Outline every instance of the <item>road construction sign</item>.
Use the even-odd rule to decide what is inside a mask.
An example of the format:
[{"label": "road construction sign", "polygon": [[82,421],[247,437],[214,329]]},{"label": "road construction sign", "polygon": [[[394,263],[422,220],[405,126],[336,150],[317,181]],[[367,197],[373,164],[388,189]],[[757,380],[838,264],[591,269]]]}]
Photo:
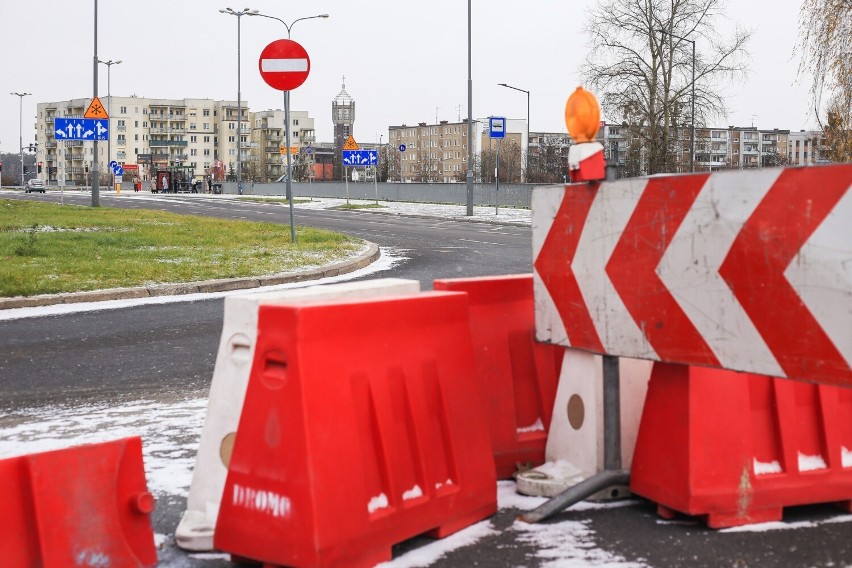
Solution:
[{"label": "road construction sign", "polygon": [[106,110],[101,103],[98,97],[94,97],[83,117],[89,119],[105,119],[109,118]]}]

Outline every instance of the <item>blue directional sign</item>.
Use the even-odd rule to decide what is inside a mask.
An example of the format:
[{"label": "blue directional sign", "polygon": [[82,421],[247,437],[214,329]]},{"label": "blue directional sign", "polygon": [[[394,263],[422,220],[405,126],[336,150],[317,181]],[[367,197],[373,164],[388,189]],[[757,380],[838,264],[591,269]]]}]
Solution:
[{"label": "blue directional sign", "polygon": [[109,136],[109,126],[108,119],[63,118],[56,118],[54,126],[55,140],[79,140],[90,141],[97,140],[99,141],[108,140]]},{"label": "blue directional sign", "polygon": [[353,166],[365,166],[376,165],[378,158],[378,154],[377,150],[343,150],[343,162],[344,166],[352,167]]},{"label": "blue directional sign", "polygon": [[407,149],[405,144],[400,144],[399,147],[399,151],[401,152],[405,152],[406,150]]}]

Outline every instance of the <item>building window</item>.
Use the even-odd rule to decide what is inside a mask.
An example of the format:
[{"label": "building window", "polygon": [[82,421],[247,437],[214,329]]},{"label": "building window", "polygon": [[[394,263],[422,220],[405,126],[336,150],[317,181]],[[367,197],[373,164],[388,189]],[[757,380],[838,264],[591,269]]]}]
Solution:
[{"label": "building window", "polygon": [[203,141],[203,142],[208,143],[210,142],[210,136],[204,136]]},{"label": "building window", "polygon": [[120,114],[127,114],[127,108],[126,106],[122,106],[121,108],[120,106]]},{"label": "building window", "polygon": [[210,115],[210,110],[208,109],[204,109],[203,112],[203,116],[207,117],[208,116]]}]

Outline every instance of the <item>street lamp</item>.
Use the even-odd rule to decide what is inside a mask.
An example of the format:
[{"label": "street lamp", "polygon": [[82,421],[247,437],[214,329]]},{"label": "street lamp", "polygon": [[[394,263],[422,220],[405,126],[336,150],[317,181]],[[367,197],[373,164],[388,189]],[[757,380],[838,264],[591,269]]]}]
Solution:
[{"label": "street lamp", "polygon": [[10,95],[19,96],[19,147],[20,153],[21,175],[21,187],[23,190],[25,186],[24,173],[23,147],[22,138],[22,103],[23,97],[32,95],[28,93],[11,92]]},{"label": "street lamp", "polygon": [[240,46],[241,42],[240,33],[240,21],[242,16],[247,15],[255,15],[259,11],[246,8],[236,11],[229,7],[224,9],[219,9],[220,13],[236,16],[237,20],[237,76],[238,98],[237,142],[237,175],[238,193],[242,195],[242,180],[241,155],[242,151],[241,130],[242,114],[241,109],[240,64]]},{"label": "street lamp", "polygon": [[[112,160],[111,153],[112,128],[111,125],[112,116],[111,109],[111,66],[117,64],[121,64],[122,60],[112,61],[114,60],[104,61],[98,59],[98,63],[106,65],[108,69],[108,107],[107,111],[108,117],[108,126],[109,134],[107,139],[108,143],[108,151],[107,160],[108,164]],[[115,184],[115,178],[113,174],[113,187]]]},{"label": "street lamp", "polygon": [[527,97],[527,133],[526,146],[524,160],[524,178],[521,182],[526,182],[528,176],[527,175],[529,156],[529,132],[530,110],[530,91],[522,89],[504,83],[500,83],[497,85],[525,93]]},{"label": "street lamp", "polygon": [[467,134],[468,154],[466,178],[466,216],[473,216],[473,196],[474,192],[473,185],[473,128],[472,105],[472,47],[471,4],[471,0],[468,0],[468,16],[467,20],[468,28],[468,66],[468,79],[467,83],[468,105],[468,122]]},{"label": "street lamp", "polygon": [[[286,187],[286,192],[289,203],[291,236],[291,242],[296,243],[295,227],[293,216],[293,201],[291,181],[292,181],[292,155],[290,151],[291,140],[290,131],[291,129],[289,112],[290,104],[290,90],[283,91],[285,116],[286,158],[287,164]],[[293,21],[289,24],[280,18],[260,13],[256,10],[248,14],[275,20],[284,25],[287,31],[287,38],[290,40],[291,30],[295,23],[304,20],[320,18],[328,18],[329,14],[323,14],[299,18]]]},{"label": "street lamp", "polygon": [[692,71],[691,94],[691,134],[690,157],[690,172],[695,172],[695,80],[696,64],[695,66],[696,57],[695,53],[696,47],[695,41],[671,33],[665,30],[659,30],[663,37],[667,34],[671,37],[692,43]]}]

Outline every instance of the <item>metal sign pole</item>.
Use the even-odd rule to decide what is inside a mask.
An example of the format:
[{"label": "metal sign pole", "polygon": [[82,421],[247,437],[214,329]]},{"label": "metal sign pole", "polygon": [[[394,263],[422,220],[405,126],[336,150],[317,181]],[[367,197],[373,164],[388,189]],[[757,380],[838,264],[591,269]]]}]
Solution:
[{"label": "metal sign pole", "polygon": [[285,124],[285,130],[287,153],[287,167],[286,192],[289,203],[290,229],[291,233],[291,242],[296,244],[296,238],[294,220],[293,199],[291,182],[292,174],[292,155],[290,147],[291,140],[290,131],[290,95],[290,90],[284,90]]}]

